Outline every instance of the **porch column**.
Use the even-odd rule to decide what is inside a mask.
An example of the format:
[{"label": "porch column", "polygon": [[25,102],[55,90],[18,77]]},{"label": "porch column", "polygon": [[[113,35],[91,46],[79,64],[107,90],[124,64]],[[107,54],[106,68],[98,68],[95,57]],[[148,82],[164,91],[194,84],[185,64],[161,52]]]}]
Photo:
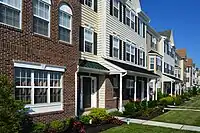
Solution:
[{"label": "porch column", "polygon": [[139,81],[141,82],[141,87],[142,85],[141,92],[141,100],[144,100],[144,81],[143,80]]},{"label": "porch column", "polygon": [[135,81],[134,88],[134,100],[135,102],[137,98],[136,95],[137,88],[136,90],[137,86],[137,76],[134,77],[135,79],[134,83]]},{"label": "porch column", "polygon": [[175,92],[174,93],[176,97],[177,88],[177,84],[175,82]]},{"label": "porch column", "polygon": [[162,94],[164,94],[164,82],[162,80]]},{"label": "porch column", "polygon": [[148,102],[150,98],[149,97],[149,78],[147,78],[147,100]]},{"label": "porch column", "polygon": [[156,89],[155,100],[157,100],[158,88],[158,80],[156,83]]},{"label": "porch column", "polygon": [[179,83],[180,93],[181,96],[182,94],[182,89],[184,88],[181,87],[181,83]]},{"label": "porch column", "polygon": [[154,78],[153,83],[153,93],[152,100],[155,100],[155,96],[156,86],[156,80]]},{"label": "porch column", "polygon": [[173,91],[172,87],[173,85],[173,81],[171,81],[171,97],[173,95]]},{"label": "porch column", "polygon": [[119,97],[120,101],[119,106],[119,111],[122,112],[122,108],[123,106],[122,103],[123,105],[122,101],[123,103],[122,98],[122,91],[123,93],[122,88],[122,74],[120,74],[120,93],[119,91],[120,95]]}]

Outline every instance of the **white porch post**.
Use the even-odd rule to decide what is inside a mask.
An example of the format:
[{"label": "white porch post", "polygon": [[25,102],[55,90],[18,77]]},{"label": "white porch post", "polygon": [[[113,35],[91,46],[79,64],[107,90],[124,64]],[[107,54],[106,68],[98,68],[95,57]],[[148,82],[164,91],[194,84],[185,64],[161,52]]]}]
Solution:
[{"label": "white porch post", "polygon": [[135,76],[135,80],[134,83],[135,81],[134,88],[134,100],[135,102],[137,98],[136,95],[137,88],[136,90],[137,84],[137,76]]},{"label": "white porch post", "polygon": [[153,83],[153,93],[152,100],[155,100],[155,93],[154,93],[156,90],[156,80],[154,78]]},{"label": "white porch post", "polygon": [[177,84],[175,82],[175,93],[174,91],[175,95],[176,97],[177,88]]},{"label": "white porch post", "polygon": [[181,83],[179,83],[180,93],[181,96],[182,94],[182,89],[184,88],[181,87]]},{"label": "white porch post", "polygon": [[156,89],[155,100],[157,100],[158,88],[158,82],[156,82]]},{"label": "white porch post", "polygon": [[149,78],[147,78],[147,100],[148,102],[150,98],[149,97]]},{"label": "white porch post", "polygon": [[142,95],[141,93],[141,100],[144,100],[144,83],[141,79],[140,83],[141,81],[141,87],[142,85],[141,91]]},{"label": "white porch post", "polygon": [[162,94],[164,94],[164,82],[162,80]]},{"label": "white porch post", "polygon": [[122,106],[123,102],[122,104],[123,100],[122,102],[122,91],[123,93],[122,88],[122,72],[120,75],[120,99],[119,97],[120,101],[119,106],[119,111],[122,112],[123,110],[122,111],[123,104]]},{"label": "white porch post", "polygon": [[173,94],[172,90],[173,91],[172,87],[173,85],[173,81],[171,81],[171,97]]}]

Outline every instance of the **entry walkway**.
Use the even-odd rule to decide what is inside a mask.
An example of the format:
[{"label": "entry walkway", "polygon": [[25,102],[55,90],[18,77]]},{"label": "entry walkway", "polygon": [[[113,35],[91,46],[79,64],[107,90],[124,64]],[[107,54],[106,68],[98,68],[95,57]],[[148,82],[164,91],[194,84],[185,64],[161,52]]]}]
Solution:
[{"label": "entry walkway", "polygon": [[185,125],[181,124],[168,123],[162,122],[153,121],[147,120],[133,119],[122,117],[116,117],[119,119],[125,122],[129,122],[128,121],[131,123],[138,124],[146,125],[155,126],[169,128],[183,130],[191,131],[195,131],[200,132],[200,127],[196,126]]}]

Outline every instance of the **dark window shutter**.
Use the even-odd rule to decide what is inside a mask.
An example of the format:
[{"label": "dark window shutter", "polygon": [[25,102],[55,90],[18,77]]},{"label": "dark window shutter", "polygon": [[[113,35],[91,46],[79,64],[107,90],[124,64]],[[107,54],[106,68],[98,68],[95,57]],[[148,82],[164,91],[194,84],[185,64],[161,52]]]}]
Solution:
[{"label": "dark window shutter", "polygon": [[145,23],[143,23],[143,38],[145,38],[145,34],[146,28]]},{"label": "dark window shutter", "polygon": [[122,57],[122,40],[120,40],[119,51],[120,52],[119,54],[119,58],[121,61]]},{"label": "dark window shutter", "polygon": [[94,33],[94,55],[97,55],[97,33]]},{"label": "dark window shutter", "polygon": [[143,52],[143,67],[145,67],[145,61],[146,63],[145,56],[145,52]]},{"label": "dark window shutter", "polygon": [[120,2],[119,12],[120,14],[120,18],[119,19],[121,23],[122,21],[122,16],[123,18],[122,11],[122,3]]},{"label": "dark window shutter", "polygon": [[137,52],[138,54],[138,50],[139,49],[135,48],[135,64],[137,64],[138,60],[137,62],[138,58],[136,57],[138,56]]},{"label": "dark window shutter", "polygon": [[123,45],[123,60],[126,61],[126,42],[124,42]]},{"label": "dark window shutter", "polygon": [[137,21],[138,19],[138,25],[137,23],[138,27],[138,33],[140,36],[140,19],[138,17]]},{"label": "dark window shutter", "polygon": [[79,41],[80,45],[79,43],[79,50],[83,52],[84,52],[84,28],[82,27],[80,27],[80,32],[79,30],[80,35],[78,36],[80,36]]},{"label": "dark window shutter", "polygon": [[126,7],[127,6],[123,5],[123,23],[126,24]]},{"label": "dark window shutter", "polygon": [[114,56],[113,55],[113,37],[114,36],[110,35],[110,57]]},{"label": "dark window shutter", "polygon": [[135,32],[137,32],[138,20],[137,16],[135,16]]},{"label": "dark window shutter", "polygon": [[110,0],[110,15],[114,16],[113,15],[113,0]]},{"label": "dark window shutter", "polygon": [[140,49],[138,49],[138,65],[142,64],[140,62]]},{"label": "dark window shutter", "polygon": [[94,11],[97,12],[97,0],[94,0]]},{"label": "dark window shutter", "polygon": [[84,0],[80,0],[80,3],[83,4],[84,4]]}]

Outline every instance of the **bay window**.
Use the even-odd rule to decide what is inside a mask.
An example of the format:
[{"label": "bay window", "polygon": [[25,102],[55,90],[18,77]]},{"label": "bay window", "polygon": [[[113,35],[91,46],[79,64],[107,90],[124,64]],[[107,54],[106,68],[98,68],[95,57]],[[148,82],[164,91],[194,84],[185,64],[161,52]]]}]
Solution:
[{"label": "bay window", "polygon": [[162,59],[159,57],[157,57],[156,60],[157,67],[157,71],[163,72],[162,71]]},{"label": "bay window", "polygon": [[114,37],[113,40],[113,57],[118,58],[119,58],[119,42],[120,42],[118,37]]},{"label": "bay window", "polygon": [[61,98],[62,82],[61,77],[62,79],[62,73],[58,72],[54,72],[50,71],[39,70],[23,68],[15,68],[15,87],[16,85],[15,92],[15,99],[17,100],[21,100],[27,103],[27,104],[36,105],[34,104],[54,103],[61,102]]},{"label": "bay window", "polygon": [[33,31],[36,33],[47,36],[50,36],[50,3],[51,5],[50,0],[33,0]]},{"label": "bay window", "polygon": [[114,16],[118,18],[119,18],[119,0],[114,0],[114,4],[113,8]]},{"label": "bay window", "polygon": [[154,57],[150,57],[150,69],[153,70],[154,68]]},{"label": "bay window", "polygon": [[71,38],[72,38],[71,36],[72,26],[71,22],[72,24],[72,11],[70,7],[66,4],[62,4],[59,9],[59,39],[66,42],[71,43]]},{"label": "bay window", "polygon": [[135,57],[135,48],[132,44],[128,43],[126,43],[126,60],[134,63]]},{"label": "bay window", "polygon": [[93,36],[94,32],[93,31],[87,28],[85,28],[84,31],[85,32],[84,35],[84,51],[86,52],[93,53],[93,44],[94,46],[93,41],[94,43],[93,38],[94,34]]},{"label": "bay window", "polygon": [[11,26],[18,28],[21,28],[21,22],[22,6],[22,1],[20,0],[0,0],[0,23],[1,23]]}]

